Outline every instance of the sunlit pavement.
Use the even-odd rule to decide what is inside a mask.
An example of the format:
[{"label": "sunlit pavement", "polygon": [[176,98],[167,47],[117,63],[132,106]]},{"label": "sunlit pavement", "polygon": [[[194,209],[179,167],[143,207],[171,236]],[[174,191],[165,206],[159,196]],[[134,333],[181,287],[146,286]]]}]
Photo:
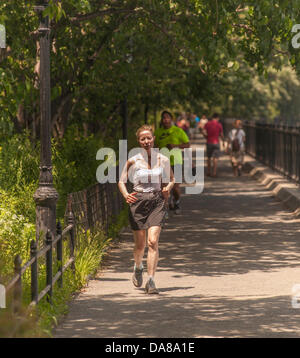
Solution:
[{"label": "sunlit pavement", "polygon": [[161,295],[147,296],[142,289],[134,288],[131,282],[133,264],[132,253],[133,247],[131,234],[129,230],[122,234],[120,244],[113,248],[105,262],[105,266],[96,279],[90,281],[89,286],[71,304],[70,313],[55,332],[55,337],[216,337],[300,337],[300,308],[297,308],[297,297],[292,298],[294,285],[300,284],[300,246],[299,242],[300,220],[296,218],[263,186],[245,174],[237,178],[233,177],[228,157],[224,155],[220,158],[218,178],[205,178],[205,185],[203,193],[196,195],[186,195],[182,187],[182,215],[171,215],[165,226],[160,239],[160,257],[156,280]]}]

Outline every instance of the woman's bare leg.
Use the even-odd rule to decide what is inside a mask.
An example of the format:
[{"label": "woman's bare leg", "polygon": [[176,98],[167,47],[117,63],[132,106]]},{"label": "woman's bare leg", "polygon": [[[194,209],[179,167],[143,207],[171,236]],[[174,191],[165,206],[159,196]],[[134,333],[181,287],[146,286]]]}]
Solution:
[{"label": "woman's bare leg", "polygon": [[148,229],[148,250],[147,263],[147,267],[148,275],[152,277],[154,277],[156,270],[159,256],[158,243],[161,230],[161,226],[153,226]]},{"label": "woman's bare leg", "polygon": [[133,230],[134,240],[134,260],[137,267],[140,267],[144,254],[146,242],[146,230],[135,230],[134,232]]}]

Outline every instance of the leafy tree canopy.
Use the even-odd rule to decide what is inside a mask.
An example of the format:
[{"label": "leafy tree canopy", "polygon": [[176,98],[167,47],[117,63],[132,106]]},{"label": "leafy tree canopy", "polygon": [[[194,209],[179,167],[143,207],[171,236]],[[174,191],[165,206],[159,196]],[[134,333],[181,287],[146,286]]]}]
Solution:
[{"label": "leafy tree canopy", "polygon": [[[147,0],[102,0],[50,0],[44,14],[51,18],[51,32],[52,126],[54,135],[62,136],[71,121],[83,123],[92,130],[116,135],[115,129],[119,119],[120,105],[126,96],[130,105],[130,118],[142,119],[142,112],[146,107],[152,111],[165,107],[171,108],[177,104],[199,104],[199,99],[209,102],[216,84],[221,89],[232,81],[238,86],[248,73],[257,72],[259,76],[267,76],[270,67],[278,69],[289,64],[299,75],[300,71],[300,50],[292,48],[292,38],[295,34],[291,32],[293,25],[300,22],[300,1],[278,0],[245,1],[231,0]],[[11,0],[0,4],[0,23],[5,25],[7,36],[7,48],[0,51],[0,128],[7,130],[13,128],[19,130],[28,126],[36,137],[39,131],[38,88],[39,60],[37,32],[39,21],[34,8],[38,1]],[[228,101],[224,96],[220,103]]]}]

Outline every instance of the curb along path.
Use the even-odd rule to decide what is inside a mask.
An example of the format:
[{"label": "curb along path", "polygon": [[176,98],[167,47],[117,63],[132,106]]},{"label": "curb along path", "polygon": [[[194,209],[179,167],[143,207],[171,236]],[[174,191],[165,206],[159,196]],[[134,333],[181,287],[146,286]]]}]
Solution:
[{"label": "curb along path", "polygon": [[71,303],[68,315],[54,333],[54,337],[97,337],[130,338],[241,337],[300,337],[300,309],[292,308],[292,289],[295,284],[300,284],[300,248],[299,243],[300,220],[294,216],[262,185],[247,175],[237,178],[233,178],[228,157],[224,156],[220,159],[219,178],[205,178],[205,189],[201,195],[182,195],[182,214],[178,216],[171,215],[165,226],[160,239],[160,257],[156,280],[161,295],[147,296],[142,289],[134,288],[131,282],[133,266],[132,250],[133,246],[132,233],[128,230],[121,235],[120,244],[110,252],[105,268],[89,284],[88,288]]}]

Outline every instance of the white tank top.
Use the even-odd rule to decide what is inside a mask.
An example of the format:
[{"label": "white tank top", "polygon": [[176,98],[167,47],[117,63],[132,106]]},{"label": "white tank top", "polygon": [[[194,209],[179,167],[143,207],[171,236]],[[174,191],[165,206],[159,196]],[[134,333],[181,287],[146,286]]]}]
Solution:
[{"label": "white tank top", "polygon": [[161,154],[157,154],[157,163],[154,168],[150,169],[148,168],[148,164],[141,153],[140,153],[130,158],[134,163],[130,168],[133,172],[131,173],[133,185],[133,190],[137,192],[155,192],[161,190],[161,185],[163,172],[163,168],[161,164],[162,160],[161,159]]}]

